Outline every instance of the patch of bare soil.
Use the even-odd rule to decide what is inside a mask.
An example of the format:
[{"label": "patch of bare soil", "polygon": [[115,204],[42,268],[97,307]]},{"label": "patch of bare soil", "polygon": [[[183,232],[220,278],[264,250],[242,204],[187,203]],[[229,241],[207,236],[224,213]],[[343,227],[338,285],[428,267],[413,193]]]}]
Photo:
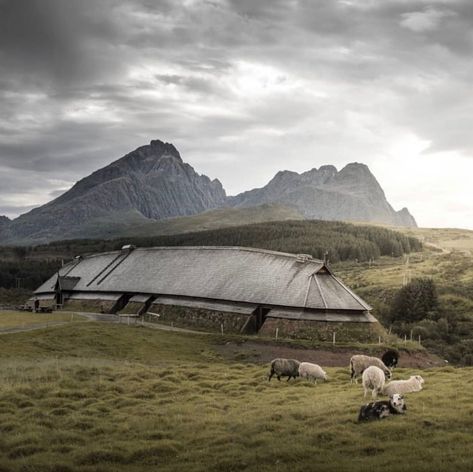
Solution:
[{"label": "patch of bare soil", "polygon": [[[382,356],[384,349],[370,353],[354,348],[339,348],[335,347],[331,348],[311,349],[294,347],[275,343],[260,343],[252,341],[238,342],[229,341],[224,344],[216,346],[218,353],[227,359],[234,361],[239,361],[256,363],[261,364],[269,363],[273,358],[292,358],[303,361],[316,363],[325,367],[346,367],[348,372],[349,361],[352,355],[357,354],[365,354],[378,356]],[[445,361],[438,357],[426,351],[415,351],[411,352],[400,350],[399,368],[421,368],[440,367],[445,365]]]}]

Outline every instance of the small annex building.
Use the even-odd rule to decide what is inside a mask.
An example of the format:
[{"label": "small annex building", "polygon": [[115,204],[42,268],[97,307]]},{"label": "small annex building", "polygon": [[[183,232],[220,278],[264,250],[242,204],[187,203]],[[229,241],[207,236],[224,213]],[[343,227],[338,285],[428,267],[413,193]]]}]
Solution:
[{"label": "small annex building", "polygon": [[237,333],[256,333],[273,336],[277,330],[279,335],[326,340],[333,332],[348,331],[358,340],[376,340],[381,326],[370,313],[371,307],[338,279],[327,264],[308,255],[298,255],[245,247],[168,247],[138,248],[128,245],[119,250],[76,258],[62,268],[35,291],[32,300],[38,300],[42,304],[56,304],[69,310],[92,311],[118,314],[123,313],[143,315],[150,313],[159,314],[159,321],[182,326]]}]

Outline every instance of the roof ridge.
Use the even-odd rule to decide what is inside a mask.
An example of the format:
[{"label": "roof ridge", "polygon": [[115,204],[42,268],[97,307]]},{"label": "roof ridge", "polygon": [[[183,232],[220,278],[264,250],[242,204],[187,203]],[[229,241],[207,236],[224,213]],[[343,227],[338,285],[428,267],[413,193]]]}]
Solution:
[{"label": "roof ridge", "polygon": [[[290,253],[271,250],[260,248],[237,246],[153,246],[151,247],[136,247],[133,252],[138,251],[147,251],[170,250],[228,250],[252,252],[292,258],[297,259],[299,254]],[[118,250],[110,251],[99,253],[90,254],[83,257],[89,258],[113,254],[121,252],[119,248]],[[309,263],[323,264],[322,260],[314,258],[305,261]]]}]

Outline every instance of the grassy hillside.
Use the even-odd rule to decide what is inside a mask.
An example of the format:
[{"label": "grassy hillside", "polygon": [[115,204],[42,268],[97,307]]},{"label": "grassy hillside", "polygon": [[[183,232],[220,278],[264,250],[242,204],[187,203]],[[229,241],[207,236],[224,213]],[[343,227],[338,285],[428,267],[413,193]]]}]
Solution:
[{"label": "grassy hillside", "polygon": [[[435,323],[428,322],[422,323],[413,333],[415,337],[421,335],[426,346],[453,362],[473,364],[473,231],[454,229],[418,229],[403,230],[406,235],[420,237],[424,244],[424,251],[397,258],[381,258],[371,263],[361,263],[344,262],[335,266],[338,275],[353,288],[375,308],[375,315],[388,327],[387,319],[391,302],[395,293],[408,281],[420,277],[432,278],[436,285],[440,302],[440,319]],[[410,336],[410,329],[398,334]]]},{"label": "grassy hillside", "polygon": [[[299,220],[303,219],[300,213],[294,208],[277,204],[267,204],[249,208],[221,208],[190,216],[178,217],[157,221],[146,218],[136,210],[131,210],[127,212],[111,213],[89,220],[82,225],[64,229],[60,236],[61,240],[73,240],[87,235],[87,239],[114,239],[122,237],[146,237],[200,231],[270,221]],[[31,246],[43,244],[58,238],[57,234],[52,235],[49,230],[43,233],[39,232],[33,238],[29,237],[13,241],[9,238],[5,244],[20,246]]]},{"label": "grassy hillside", "polygon": [[[469,447],[472,440],[473,413],[470,400],[473,369],[444,368],[420,372],[426,381],[425,391],[407,396],[407,414],[368,424],[357,424],[358,408],[364,403],[360,385],[350,385],[347,368],[328,368],[329,383],[316,385],[300,380],[288,382],[266,381],[267,366],[226,360],[217,353],[214,338],[156,331],[145,328],[93,323],[78,323],[45,331],[0,336],[0,470],[11,471],[183,471],[305,471],[309,470],[353,472],[370,470],[409,471],[431,471],[433,463],[440,470],[468,471],[473,465]],[[400,369],[395,373],[398,378],[410,376],[415,371]]]}]

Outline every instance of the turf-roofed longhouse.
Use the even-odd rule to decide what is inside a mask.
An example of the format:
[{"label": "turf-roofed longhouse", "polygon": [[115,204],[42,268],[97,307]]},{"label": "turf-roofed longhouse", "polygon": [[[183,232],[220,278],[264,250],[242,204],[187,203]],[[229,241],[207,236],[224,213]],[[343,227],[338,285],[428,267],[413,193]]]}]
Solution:
[{"label": "turf-roofed longhouse", "polygon": [[282,335],[320,337],[326,329],[355,324],[366,333],[377,321],[369,312],[372,308],[356,295],[336,277],[326,263],[306,255],[297,255],[243,247],[172,247],[138,248],[124,246],[122,250],[81,257],[66,265],[35,291],[34,297],[42,304],[59,304],[68,309],[114,313],[159,314],[159,321],[181,325],[223,330],[230,332],[274,334],[276,330]]}]

